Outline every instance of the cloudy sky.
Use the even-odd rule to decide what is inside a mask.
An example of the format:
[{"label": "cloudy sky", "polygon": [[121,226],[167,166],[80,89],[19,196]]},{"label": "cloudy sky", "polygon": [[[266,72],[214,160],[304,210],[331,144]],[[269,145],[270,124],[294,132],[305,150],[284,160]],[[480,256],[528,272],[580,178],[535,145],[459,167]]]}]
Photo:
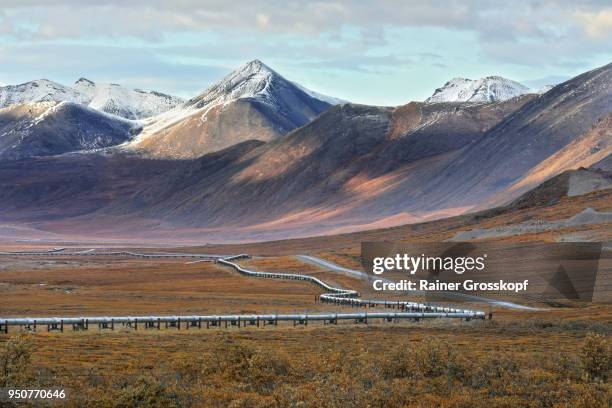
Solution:
[{"label": "cloudy sky", "polygon": [[258,58],[288,78],[323,93],[362,103],[392,105],[425,98],[450,78],[458,76],[473,78],[489,75],[501,75],[535,86],[558,81],[612,61],[612,3],[608,0],[532,0],[503,1],[481,0],[398,1],[334,0],[321,1],[261,0],[172,0],[93,1],[87,0],[2,0],[0,6],[0,84],[21,83],[32,79],[45,78],[68,84],[82,76],[99,82],[114,82],[144,89],[154,89],[187,97],[192,96],[248,60]]}]

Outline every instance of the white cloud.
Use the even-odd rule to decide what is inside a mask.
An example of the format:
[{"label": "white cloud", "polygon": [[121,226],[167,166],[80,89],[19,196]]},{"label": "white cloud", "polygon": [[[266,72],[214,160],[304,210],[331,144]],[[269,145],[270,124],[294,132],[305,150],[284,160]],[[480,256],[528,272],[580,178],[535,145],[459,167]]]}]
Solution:
[{"label": "white cloud", "polygon": [[361,27],[389,26],[436,26],[453,29],[470,30],[481,34],[514,35],[538,35],[547,24],[561,26],[568,24],[566,18],[575,15],[606,20],[610,9],[605,7],[606,2],[582,1],[543,1],[503,2],[487,0],[473,1],[445,0],[438,2],[380,0],[375,3],[355,0],[305,1],[256,0],[227,2],[216,0],[177,0],[170,2],[163,0],[106,1],[102,5],[99,1],[53,0],[4,0],[3,9],[18,19],[30,20],[38,27],[31,33],[45,38],[106,33],[110,35],[119,34],[147,38],[155,37],[155,33],[171,30],[206,31],[211,29],[234,30],[273,30],[278,32],[307,33],[315,34],[335,31],[346,25]]},{"label": "white cloud", "polygon": [[602,10],[595,12],[577,12],[576,15],[577,20],[582,24],[584,30],[588,36],[594,39],[609,39],[612,35],[612,9],[608,9],[606,10]]},{"label": "white cloud", "polygon": [[[389,28],[422,27],[436,27],[474,33],[479,40],[486,55],[501,61],[505,58],[503,53],[489,50],[511,44],[516,53],[538,52],[552,43],[562,58],[580,58],[580,46],[594,52],[605,52],[609,46],[599,41],[609,37],[612,30],[612,8],[608,1],[586,0],[554,0],[502,2],[490,0],[444,0],[435,2],[382,0],[371,2],[356,0],[302,1],[256,0],[226,2],[219,0],[134,0],[129,2],[114,0],[103,2],[88,0],[4,0],[0,17],[0,35],[12,36],[15,41],[52,41],[94,38],[134,38],[152,43],[161,42],[168,35],[179,33],[218,33],[229,38],[281,34],[292,35],[308,39],[325,37],[329,39],[351,26],[361,37],[361,41],[370,46],[386,45],[384,31]],[[525,61],[536,60],[537,55],[526,55]],[[516,56],[508,56],[508,60],[518,62]]]},{"label": "white cloud", "polygon": [[265,14],[259,13],[256,16],[257,22],[259,26],[260,27],[264,29],[268,27],[270,22],[270,18]]}]

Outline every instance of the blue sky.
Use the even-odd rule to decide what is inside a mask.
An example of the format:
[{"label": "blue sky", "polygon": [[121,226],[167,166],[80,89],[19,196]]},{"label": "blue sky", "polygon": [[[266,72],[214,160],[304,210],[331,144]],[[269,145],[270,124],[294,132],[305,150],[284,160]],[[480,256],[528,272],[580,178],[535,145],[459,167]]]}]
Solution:
[{"label": "blue sky", "polygon": [[176,0],[171,2],[158,0],[108,1],[101,5],[99,1],[79,0],[3,0],[0,6],[0,84],[12,84],[45,77],[68,85],[82,76],[98,82],[113,82],[144,89],[153,89],[186,97],[193,96],[243,63],[258,58],[288,78],[317,91],[359,103],[395,105],[425,98],[453,76],[476,78],[488,75],[502,75],[534,87],[559,81],[612,61],[612,6],[609,1],[552,0],[503,2],[487,0],[393,1],[332,0],[328,1],[264,1]]}]

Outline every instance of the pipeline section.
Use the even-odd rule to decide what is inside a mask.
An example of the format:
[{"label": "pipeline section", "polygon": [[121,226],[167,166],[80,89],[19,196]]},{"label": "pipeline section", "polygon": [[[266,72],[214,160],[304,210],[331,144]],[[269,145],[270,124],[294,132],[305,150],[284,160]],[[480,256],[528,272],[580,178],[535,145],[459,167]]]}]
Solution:
[{"label": "pipeline section", "polygon": [[387,308],[392,307],[413,312],[432,313],[441,313],[449,315],[445,317],[453,317],[449,316],[457,313],[460,317],[485,318],[485,313],[481,311],[476,311],[428,305],[420,303],[405,301],[375,300],[360,299],[357,291],[349,289],[334,287],[313,276],[302,274],[277,273],[252,271],[247,269],[232,261],[250,257],[245,254],[241,254],[224,258],[218,259],[217,262],[231,267],[240,273],[247,276],[274,279],[295,280],[306,281],[316,285],[327,291],[319,296],[320,301],[324,303],[331,303],[339,305],[345,305],[369,307],[374,307],[379,306]]},{"label": "pipeline section", "polygon": [[[173,327],[180,330],[182,325],[185,329],[193,328],[230,326],[242,326],[278,325],[278,321],[291,321],[295,325],[307,325],[309,321],[321,321],[325,324],[336,324],[341,320],[352,320],[356,323],[368,323],[368,319],[380,319],[384,322],[397,322],[401,320],[416,320],[431,318],[460,318],[468,320],[485,318],[484,312],[435,306],[405,301],[373,300],[360,299],[357,291],[332,286],[313,276],[302,274],[297,274],[251,271],[232,261],[249,258],[247,253],[233,256],[211,255],[198,255],[202,257],[215,259],[217,263],[231,267],[241,274],[248,276],[271,279],[294,280],[306,281],[323,288],[326,292],[319,296],[320,302],[351,306],[397,308],[401,312],[381,312],[294,314],[219,315],[159,316],[104,316],[80,317],[0,318],[0,333],[8,333],[8,326],[18,326],[30,330],[36,330],[38,326],[46,326],[47,331],[64,331],[64,325],[71,326],[74,331],[87,330],[90,324],[97,325],[99,329],[114,329],[116,324],[137,330],[139,324],[146,329],[160,329],[162,324],[166,328]],[[193,257],[193,254],[144,254],[122,251],[110,253],[103,253],[99,252],[94,255],[136,256],[141,257]],[[44,252],[36,255],[51,255],[57,252]],[[0,253],[0,255],[14,255],[17,253]],[[81,254],[93,255],[90,251]],[[21,251],[18,255],[27,255]]]}]

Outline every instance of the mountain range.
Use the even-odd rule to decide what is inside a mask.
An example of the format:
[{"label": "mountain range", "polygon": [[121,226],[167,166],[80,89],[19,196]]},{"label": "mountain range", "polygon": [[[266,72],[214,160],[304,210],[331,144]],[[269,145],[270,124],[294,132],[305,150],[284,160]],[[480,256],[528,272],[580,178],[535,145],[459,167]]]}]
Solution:
[{"label": "mountain range", "polygon": [[174,107],[184,101],[180,98],[153,91],[144,91],[137,89],[129,89],[120,85],[111,83],[98,84],[84,78],[79,78],[72,87],[63,85],[46,79],[31,81],[23,84],[0,87],[0,108],[18,104],[52,101],[57,102],[71,102],[85,105],[97,110],[127,119],[142,119],[160,114]]},{"label": "mountain range", "polygon": [[[345,102],[339,99],[320,94],[288,80],[257,59],[244,65],[198,95],[187,101],[153,91],[131,90],[116,84],[98,84],[83,78],[79,79],[72,88],[47,80],[32,81],[24,84],[0,88],[0,116],[15,119],[5,121],[3,131],[0,135],[0,159],[13,159],[39,155],[49,155],[114,146],[120,151],[150,157],[190,159],[231,146],[242,141],[253,139],[267,141],[277,138],[309,122],[332,105]],[[64,143],[54,141],[46,126],[38,118],[43,110],[47,122],[61,110],[47,109],[60,103],[69,104],[75,110],[77,104],[90,109],[91,122],[84,123],[85,119],[64,124],[57,132]],[[109,135],[101,139],[97,132],[83,132],[83,128],[109,129],[129,128],[128,132],[109,131]],[[126,125],[125,119],[133,120],[131,125]],[[53,123],[63,122],[59,116]]]},{"label": "mountain range", "polygon": [[[223,241],[260,240],[346,232],[426,221],[497,206],[513,200],[559,174],[584,166],[608,171],[611,156],[612,64],[589,71],[539,94],[496,80],[500,86],[468,84],[470,98],[461,93],[434,92],[448,100],[413,102],[397,107],[366,106],[339,101],[308,92],[256,59],[242,67],[197,96],[149,119],[133,122],[80,106],[118,126],[102,132],[113,137],[101,139],[95,127],[84,126],[95,118],[75,119],[86,143],[68,139],[70,147],[36,148],[34,153],[13,154],[0,155],[0,221],[40,231],[81,237],[94,232],[99,237]],[[19,115],[29,115],[21,124],[37,128],[56,113],[29,113],[23,104],[0,110],[0,145]],[[49,123],[51,131],[33,140],[52,140],[54,127]],[[29,138],[16,136],[7,145],[14,146]],[[63,102],[57,106],[75,109],[79,103]],[[73,130],[58,128],[57,134],[69,133]],[[1,114],[9,108],[19,112]],[[57,119],[64,126],[72,121]]]}]

